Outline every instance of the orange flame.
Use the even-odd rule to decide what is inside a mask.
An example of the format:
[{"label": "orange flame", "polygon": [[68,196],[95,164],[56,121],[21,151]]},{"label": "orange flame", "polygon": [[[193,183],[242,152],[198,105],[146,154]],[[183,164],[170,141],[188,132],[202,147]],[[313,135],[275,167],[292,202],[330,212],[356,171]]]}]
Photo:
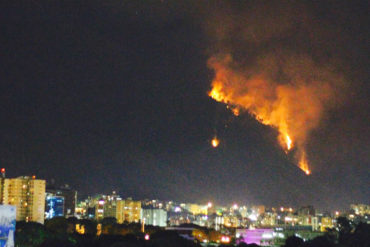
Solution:
[{"label": "orange flame", "polygon": [[211,142],[211,143],[214,148],[218,147],[218,146],[220,142],[218,138],[216,137],[214,137]]},{"label": "orange flame", "polygon": [[[266,125],[270,125],[278,128],[279,132],[280,132],[279,139],[280,142],[283,147],[285,146],[286,151],[291,150],[293,146],[293,142],[287,130],[287,124],[282,120],[280,125],[275,124],[274,120],[267,116],[267,113],[263,111],[259,112],[255,111],[250,112],[258,121]],[[210,97],[219,102],[222,102],[228,104],[232,104],[233,100],[234,99],[223,92],[228,89],[224,89],[221,81],[216,81],[216,79],[213,83],[213,87],[209,94]],[[239,107],[234,105],[230,106],[226,107],[232,111],[235,116],[239,116],[240,112]],[[244,100],[253,100],[245,98]],[[263,109],[258,109],[261,110]]]},{"label": "orange flame", "polygon": [[317,126],[323,113],[324,106],[333,96],[330,82],[336,77],[328,71],[322,72],[322,68],[317,68],[309,58],[287,61],[285,65],[282,69],[285,76],[285,83],[275,80],[277,72],[268,68],[276,66],[281,61],[273,57],[259,62],[260,67],[244,68],[234,62],[230,55],[223,56],[215,56],[209,59],[208,63],[209,67],[215,71],[215,76],[212,82],[212,88],[208,95],[219,102],[225,103],[234,113],[235,115],[239,115],[239,110],[245,110],[263,124],[271,126],[277,129],[279,133],[278,139],[280,144],[287,153],[295,147],[298,153],[300,154],[297,160],[298,165],[306,174],[310,174],[305,148],[307,137],[311,130]]},{"label": "orange flame", "polygon": [[286,138],[287,150],[290,150],[292,147],[292,141],[289,135],[286,135]]},{"label": "orange flame", "polygon": [[311,173],[311,171],[309,169],[308,162],[306,158],[306,153],[304,152],[302,152],[299,163],[299,168],[307,174],[305,175],[310,175]]}]

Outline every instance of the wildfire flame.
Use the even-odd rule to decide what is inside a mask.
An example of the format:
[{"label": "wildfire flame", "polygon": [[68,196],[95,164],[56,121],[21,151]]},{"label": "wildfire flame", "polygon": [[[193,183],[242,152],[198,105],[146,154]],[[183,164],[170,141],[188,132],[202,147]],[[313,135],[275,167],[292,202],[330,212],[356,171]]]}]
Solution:
[{"label": "wildfire flame", "polygon": [[[252,116],[253,114],[257,120],[263,124],[278,127],[280,133],[279,138],[280,143],[283,147],[285,146],[286,151],[290,151],[291,150],[293,146],[293,142],[289,134],[288,133],[286,124],[283,121],[281,125],[276,126],[271,119],[267,118],[264,114],[257,114],[257,112],[251,112]],[[218,81],[214,81],[212,90],[209,92],[209,96],[215,100],[219,102],[222,102],[228,104],[227,108],[231,110],[235,116],[239,116],[240,112],[239,107],[231,105],[229,105],[232,101],[231,97],[229,97],[225,94],[223,92],[222,82]],[[215,147],[219,146],[218,145],[218,141],[216,138],[212,140],[212,145]]]},{"label": "wildfire flame", "polygon": [[[290,83],[286,83],[276,82],[273,76],[260,70],[251,72],[249,67],[244,69],[234,63],[233,58],[229,55],[215,56],[209,59],[208,63],[209,67],[215,71],[215,76],[212,82],[212,88],[208,95],[219,102],[225,103],[234,113],[235,115],[239,115],[240,109],[246,110],[260,122],[265,125],[271,126],[277,129],[279,133],[278,139],[280,144],[287,153],[295,147],[298,155],[297,160],[298,165],[307,175],[311,174],[305,149],[307,136],[311,130],[317,126],[323,111],[323,106],[332,96],[332,91],[329,82],[325,81],[325,77],[322,81],[315,81],[323,74],[319,74],[315,77],[311,76],[306,79],[295,70],[291,71],[289,68],[296,65],[287,64],[288,69],[285,73]],[[309,61],[304,60],[300,62],[309,68],[315,66]]]},{"label": "wildfire flame", "polygon": [[292,145],[292,141],[289,135],[286,135],[286,143],[288,152],[290,149],[291,151]]},{"label": "wildfire flame", "polygon": [[299,163],[299,168],[307,174],[305,175],[309,175],[311,174],[311,170],[310,172],[308,165],[308,162],[306,158],[306,154],[304,151],[301,155]]},{"label": "wildfire flame", "polygon": [[218,147],[218,146],[220,142],[218,138],[216,137],[214,137],[211,142],[211,143],[214,148]]}]

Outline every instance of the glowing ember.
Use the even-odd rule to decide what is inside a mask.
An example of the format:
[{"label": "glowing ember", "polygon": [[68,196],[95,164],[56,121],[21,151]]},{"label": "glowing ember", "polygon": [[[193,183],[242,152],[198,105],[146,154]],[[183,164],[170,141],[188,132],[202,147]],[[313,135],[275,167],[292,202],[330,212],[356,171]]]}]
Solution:
[{"label": "glowing ember", "polygon": [[311,173],[311,172],[308,167],[308,161],[307,161],[305,152],[302,152],[301,157],[299,163],[299,168],[307,174],[305,175],[310,175]]},{"label": "glowing ember", "polygon": [[214,137],[211,142],[211,143],[214,148],[218,147],[218,146],[220,142],[217,138],[218,137]]},{"label": "glowing ember", "polygon": [[233,108],[232,111],[235,116],[239,116],[240,113],[238,108]]}]

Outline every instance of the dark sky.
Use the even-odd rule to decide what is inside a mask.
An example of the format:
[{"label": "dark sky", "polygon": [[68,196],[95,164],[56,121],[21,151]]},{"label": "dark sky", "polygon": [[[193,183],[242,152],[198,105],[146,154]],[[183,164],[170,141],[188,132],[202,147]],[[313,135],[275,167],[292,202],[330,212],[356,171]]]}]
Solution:
[{"label": "dark sky", "polygon": [[[231,19],[252,13],[258,17],[253,25],[260,27],[259,20],[270,14],[259,7],[254,8],[258,1],[118,1],[12,1],[0,7],[0,115],[0,165],[7,168],[7,177],[34,174],[48,181],[53,179],[60,184],[68,183],[78,190],[81,196],[117,190],[123,196],[131,196],[137,199],[154,198],[203,203],[209,200],[221,203],[262,203],[268,205],[298,205],[311,204],[324,209],[345,208],[351,203],[369,203],[370,151],[369,104],[369,20],[366,1],[330,1],[318,3],[302,2],[308,18],[314,20],[321,31],[310,33],[317,58],[322,63],[332,58],[349,84],[339,105],[328,111],[318,127],[311,133],[308,148],[313,174],[306,177],[294,164],[293,158],[282,151],[276,140],[277,131],[262,125],[246,113],[236,118],[221,104],[207,97],[214,73],[207,67],[207,60],[221,43],[214,38],[214,30],[229,29],[219,26]],[[240,55],[255,48],[251,42],[246,50],[243,40],[230,38],[230,45],[234,51],[241,47]],[[222,142],[218,149],[211,148],[210,141],[216,132]],[[292,8],[289,13],[298,16],[303,15]],[[280,2],[266,1],[273,7]],[[281,18],[278,11],[275,18]]]}]

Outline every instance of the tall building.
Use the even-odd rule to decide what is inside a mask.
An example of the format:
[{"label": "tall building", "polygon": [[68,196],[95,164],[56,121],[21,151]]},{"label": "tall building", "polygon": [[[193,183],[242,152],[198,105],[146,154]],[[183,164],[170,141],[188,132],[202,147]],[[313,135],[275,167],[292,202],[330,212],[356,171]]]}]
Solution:
[{"label": "tall building", "polygon": [[146,209],[142,209],[142,213],[141,217],[142,223],[143,221],[145,225],[150,225],[155,226],[166,227],[167,225],[167,213],[165,210],[156,208],[144,208]]},{"label": "tall building", "polygon": [[7,205],[11,205],[16,206],[16,221],[31,221],[38,222],[42,224],[44,223],[45,201],[45,180],[35,179],[35,177],[22,176],[17,178],[1,178],[1,187],[2,194],[1,203]]},{"label": "tall building", "polygon": [[103,219],[104,217],[104,206],[105,202],[104,198],[102,198],[98,200],[98,202],[95,207],[95,219],[99,221]]},{"label": "tall building", "polygon": [[130,223],[137,223],[140,221],[141,205],[141,201],[134,201],[130,198],[127,199],[118,201],[117,200],[116,209],[116,216],[117,222],[121,224],[125,222]]},{"label": "tall building", "polygon": [[112,217],[117,218],[117,201],[118,201],[122,200],[120,196],[115,192],[117,191],[113,191],[111,195],[106,196],[105,200],[104,209],[104,218],[108,217]]}]

